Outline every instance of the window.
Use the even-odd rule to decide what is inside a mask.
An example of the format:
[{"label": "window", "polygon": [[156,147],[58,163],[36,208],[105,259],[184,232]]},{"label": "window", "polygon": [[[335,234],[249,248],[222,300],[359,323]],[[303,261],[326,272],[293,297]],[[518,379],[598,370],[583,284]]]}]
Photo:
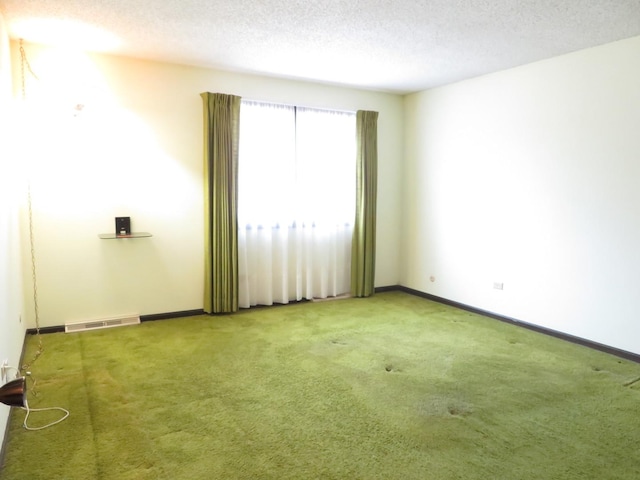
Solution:
[{"label": "window", "polygon": [[240,307],[260,304],[285,303],[291,300],[339,295],[349,290],[351,237],[355,215],[356,155],[355,113],[323,110],[261,103],[242,100],[240,122],[238,196]]}]

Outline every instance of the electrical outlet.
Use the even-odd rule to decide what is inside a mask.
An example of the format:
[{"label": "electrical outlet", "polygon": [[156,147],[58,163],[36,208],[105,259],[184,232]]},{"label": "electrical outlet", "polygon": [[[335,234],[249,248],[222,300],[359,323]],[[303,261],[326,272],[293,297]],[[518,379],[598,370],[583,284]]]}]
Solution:
[{"label": "electrical outlet", "polygon": [[503,282],[494,282],[493,284],[493,288],[499,290],[503,290],[504,286]]},{"label": "electrical outlet", "polygon": [[3,385],[7,380],[8,368],[8,359],[4,359],[1,366],[0,367],[0,379]]}]

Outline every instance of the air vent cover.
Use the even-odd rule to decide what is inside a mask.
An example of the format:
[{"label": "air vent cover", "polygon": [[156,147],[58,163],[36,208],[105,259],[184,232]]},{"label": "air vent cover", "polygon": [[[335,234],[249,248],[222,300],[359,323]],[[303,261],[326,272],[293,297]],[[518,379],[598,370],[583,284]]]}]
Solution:
[{"label": "air vent cover", "polygon": [[65,332],[68,333],[79,332],[98,329],[110,328],[138,324],[140,323],[140,319],[139,315],[125,315],[123,316],[113,317],[107,318],[74,323],[69,323],[65,324]]}]

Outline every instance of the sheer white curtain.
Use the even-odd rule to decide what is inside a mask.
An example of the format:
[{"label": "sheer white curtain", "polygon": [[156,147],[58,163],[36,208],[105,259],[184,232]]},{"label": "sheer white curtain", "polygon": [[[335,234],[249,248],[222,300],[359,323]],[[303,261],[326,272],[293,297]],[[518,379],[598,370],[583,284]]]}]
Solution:
[{"label": "sheer white curtain", "polygon": [[253,102],[243,100],[241,105],[238,184],[239,307],[245,308],[254,305],[268,305],[296,300],[335,296],[349,291],[351,242],[355,212],[355,113],[330,111]]}]

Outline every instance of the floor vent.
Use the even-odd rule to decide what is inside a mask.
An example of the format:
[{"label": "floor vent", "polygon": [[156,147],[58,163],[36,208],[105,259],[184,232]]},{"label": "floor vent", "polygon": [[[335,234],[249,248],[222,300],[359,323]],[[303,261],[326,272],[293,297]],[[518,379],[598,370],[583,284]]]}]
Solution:
[{"label": "floor vent", "polygon": [[139,315],[125,315],[125,316],[106,318],[107,319],[93,320],[89,321],[65,324],[65,332],[68,333],[79,332],[91,330],[108,328],[138,324],[140,323],[140,319]]}]

